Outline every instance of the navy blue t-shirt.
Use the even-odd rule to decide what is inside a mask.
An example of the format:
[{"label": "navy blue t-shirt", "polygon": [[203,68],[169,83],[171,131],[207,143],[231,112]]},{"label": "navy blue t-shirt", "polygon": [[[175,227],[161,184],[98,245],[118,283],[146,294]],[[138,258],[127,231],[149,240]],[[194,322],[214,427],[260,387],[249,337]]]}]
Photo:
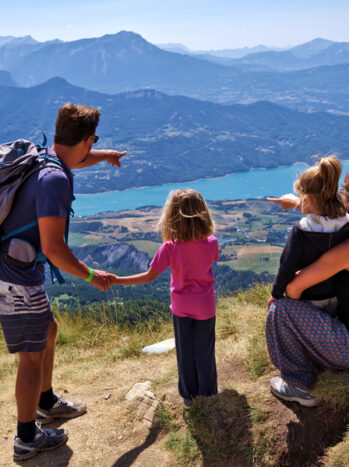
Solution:
[{"label": "navy blue t-shirt", "polygon": [[[68,219],[72,201],[73,179],[71,171],[60,161],[64,166],[67,171],[54,167],[48,167],[36,172],[25,181],[16,194],[15,201],[10,213],[2,225],[2,234],[5,234],[37,220],[42,217],[56,216]],[[0,260],[0,280],[20,285],[31,286],[41,285],[45,279],[43,263],[38,263],[35,268],[31,267],[24,269],[9,263]],[[30,242],[38,252],[40,248],[40,239],[38,225],[16,235],[16,238],[20,238]],[[49,149],[48,156],[58,158],[53,151]]]}]

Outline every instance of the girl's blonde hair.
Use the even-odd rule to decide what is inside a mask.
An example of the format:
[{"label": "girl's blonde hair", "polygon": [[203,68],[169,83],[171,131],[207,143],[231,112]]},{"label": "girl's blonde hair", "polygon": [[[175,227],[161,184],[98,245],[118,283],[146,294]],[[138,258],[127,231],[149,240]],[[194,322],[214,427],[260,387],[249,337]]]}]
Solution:
[{"label": "girl's blonde hair", "polygon": [[165,204],[159,221],[157,226],[161,232],[162,241],[186,241],[204,239],[211,235],[214,230],[214,224],[210,213],[206,203],[202,195],[198,191],[191,189],[181,189],[170,192],[169,196]]},{"label": "girl's blonde hair", "polygon": [[316,206],[319,214],[332,219],[342,217],[346,214],[346,210],[338,194],[338,185],[342,169],[341,162],[335,156],[331,155],[319,159],[316,165],[312,166],[300,175],[294,184],[294,188],[300,197],[310,194],[315,197]]}]

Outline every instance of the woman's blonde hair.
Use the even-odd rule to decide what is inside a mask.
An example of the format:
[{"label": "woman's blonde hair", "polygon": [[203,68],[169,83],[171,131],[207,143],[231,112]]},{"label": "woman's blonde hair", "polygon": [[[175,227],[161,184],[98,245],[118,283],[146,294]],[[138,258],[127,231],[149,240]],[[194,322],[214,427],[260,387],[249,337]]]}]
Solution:
[{"label": "woman's blonde hair", "polygon": [[169,196],[165,204],[159,221],[157,226],[161,232],[162,241],[186,241],[204,239],[211,235],[214,230],[214,224],[210,213],[206,203],[202,195],[198,191],[191,189],[181,189],[170,192]]},{"label": "woman's blonde hair", "polygon": [[346,214],[346,210],[338,194],[338,185],[342,169],[341,162],[335,156],[331,155],[319,159],[316,165],[312,166],[300,175],[294,184],[294,188],[300,197],[310,194],[314,196],[318,213],[323,216],[333,219],[338,217],[342,217]]}]

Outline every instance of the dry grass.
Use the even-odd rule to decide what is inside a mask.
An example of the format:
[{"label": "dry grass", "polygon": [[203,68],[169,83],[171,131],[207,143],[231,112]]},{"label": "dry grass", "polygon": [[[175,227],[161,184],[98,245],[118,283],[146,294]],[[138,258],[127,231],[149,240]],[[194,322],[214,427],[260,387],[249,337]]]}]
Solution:
[{"label": "dry grass", "polygon": [[[268,287],[261,287],[219,300],[217,312],[217,362],[221,395],[196,400],[188,413],[183,417],[182,402],[177,391],[177,376],[175,352],[157,355],[144,354],[141,350],[143,346],[170,337],[173,333],[170,321],[141,323],[133,328],[120,328],[103,305],[98,309],[82,315],[56,314],[60,329],[57,347],[54,386],[57,392],[69,391],[63,395],[72,400],[83,400],[89,405],[86,416],[65,423],[71,434],[66,446],[28,461],[27,467],[56,465],[89,466],[133,465],[142,467],[187,465],[244,466],[277,466],[284,450],[290,449],[288,430],[295,427],[302,435],[303,424],[309,430],[307,423],[311,422],[313,413],[320,417],[327,417],[327,406],[332,414],[337,410],[341,420],[349,404],[349,376],[344,373],[325,373],[320,377],[316,392],[321,401],[319,412],[294,412],[269,394],[268,378],[275,373],[269,362],[264,340],[265,304],[270,291]],[[7,354],[4,343],[0,336],[0,388],[1,392],[0,411],[0,466],[12,465],[12,439],[16,424],[14,394],[14,386],[16,371],[16,357]],[[151,431],[127,409],[124,397],[135,382],[151,380],[153,392],[162,400],[160,415],[161,427]],[[342,432],[335,444],[320,440],[319,459],[328,467],[349,466],[349,435]],[[109,392],[112,397],[104,399]]]}]

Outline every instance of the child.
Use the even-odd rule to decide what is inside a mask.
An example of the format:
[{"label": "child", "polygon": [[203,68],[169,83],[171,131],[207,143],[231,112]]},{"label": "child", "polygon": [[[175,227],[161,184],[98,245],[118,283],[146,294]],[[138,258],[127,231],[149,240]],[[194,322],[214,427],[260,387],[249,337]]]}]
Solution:
[{"label": "child", "polygon": [[[319,159],[318,163],[301,174],[294,184],[294,188],[299,197],[298,207],[305,216],[293,227],[287,241],[281,256],[279,268],[273,285],[272,296],[268,303],[283,297],[288,283],[293,279],[296,272],[317,260],[323,253],[349,237],[349,216],[343,203],[338,194],[338,184],[341,173],[341,163],[333,155]],[[331,278],[304,291],[301,298],[305,300],[309,300],[314,304],[322,308],[326,308],[334,313],[338,303],[335,294],[334,278]]]},{"label": "child", "polygon": [[209,396],[217,393],[217,378],[215,356],[215,306],[214,279],[212,271],[212,263],[218,260],[218,241],[213,235],[214,225],[209,211],[204,199],[200,193],[191,189],[181,189],[171,193],[164,207],[158,226],[161,230],[163,243],[153,259],[147,272],[132,276],[124,277],[115,276],[114,284],[125,285],[140,284],[152,281],[169,266],[171,271],[171,310],[173,314],[173,319],[179,379],[178,387],[186,409],[190,406],[194,398],[198,396]]},{"label": "child", "polygon": [[[284,297],[286,287],[298,271],[314,262],[325,252],[348,238],[349,234],[349,216],[343,203],[338,194],[338,184],[341,173],[341,163],[333,156],[318,159],[318,163],[301,174],[293,185],[300,199],[294,204],[306,215],[292,229],[281,256],[279,268],[272,289],[272,295],[268,302],[268,307],[277,299]],[[296,346],[291,346],[290,341],[285,345],[284,340],[291,337],[288,326],[294,327],[290,323],[286,324],[274,325],[272,334],[268,314],[267,330],[266,330],[269,353],[274,364],[281,369],[282,377],[271,378],[270,385],[272,393],[285,400],[295,401],[307,406],[316,405],[316,397],[304,389],[307,374],[312,372],[305,364],[303,369],[301,351],[297,353]],[[343,271],[338,274],[305,290],[300,299],[309,301],[333,316],[341,310],[339,317],[347,324],[348,320],[344,311],[349,307],[349,284],[347,271]],[[305,335],[306,349],[311,355],[314,351],[311,344],[313,337],[313,331],[306,315],[301,315],[302,311],[298,311],[300,323],[299,335]],[[297,304],[287,301],[282,305],[290,315],[296,313]],[[289,376],[296,367],[299,371],[294,372],[297,376]],[[269,316],[275,316],[272,308]],[[291,200],[286,196],[287,202],[291,204]],[[325,346],[331,346],[329,341]],[[274,352],[277,347],[279,352]]]}]

